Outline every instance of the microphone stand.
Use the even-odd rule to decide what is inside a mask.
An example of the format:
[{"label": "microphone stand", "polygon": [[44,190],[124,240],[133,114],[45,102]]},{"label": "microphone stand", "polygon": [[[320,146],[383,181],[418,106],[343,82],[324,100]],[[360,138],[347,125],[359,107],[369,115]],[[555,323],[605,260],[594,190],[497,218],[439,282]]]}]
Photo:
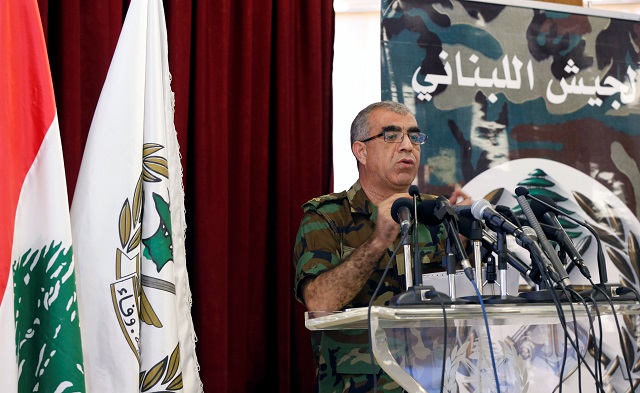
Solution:
[{"label": "microphone stand", "polygon": [[413,193],[413,206],[414,210],[413,215],[414,219],[413,228],[413,245],[414,249],[413,264],[414,269],[413,284],[414,286],[418,287],[422,285],[422,265],[418,240],[418,230],[417,207],[418,203],[419,193]]},{"label": "microphone stand", "polygon": [[411,248],[410,241],[411,233],[411,229],[409,229],[407,234],[404,238],[403,246],[404,256],[405,280],[405,289],[408,290],[413,284],[413,280],[411,260]]},{"label": "microphone stand", "polygon": [[477,284],[481,294],[483,293],[482,289],[483,285],[482,262],[481,248],[482,246],[482,229],[481,225],[479,221],[474,219],[471,225],[470,239],[473,245],[473,251],[475,266],[475,280]]},{"label": "microphone stand", "polygon": [[501,297],[506,297],[507,295],[506,285],[507,253],[507,244],[506,235],[502,232],[497,233],[498,251],[498,270],[500,278],[499,285],[500,287]]},{"label": "microphone stand", "polygon": [[449,286],[449,294],[452,304],[464,304],[477,303],[469,297],[462,297],[458,298],[456,292],[456,284],[455,280],[457,271],[457,264],[454,249],[452,245],[453,239],[452,241],[451,236],[458,236],[456,231],[449,230],[449,236],[446,240],[446,252],[442,259],[442,266],[446,269]]},{"label": "microphone stand", "polygon": [[497,280],[496,273],[496,263],[495,258],[492,252],[488,252],[486,258],[486,272],[485,277],[486,279],[483,285],[484,286],[491,284],[491,294],[494,295],[494,285],[497,285],[496,278]]},{"label": "microphone stand", "polygon": [[560,281],[559,276],[551,266],[551,262],[544,251],[538,245],[538,240],[534,229],[530,227],[523,227],[523,229],[528,236],[530,240],[528,244],[523,243],[522,246],[528,250],[534,266],[537,266],[540,278],[537,290],[529,292],[522,292],[518,295],[532,303],[555,303],[558,301],[564,301],[568,300],[565,292],[560,289],[556,289],[555,285]]},{"label": "microphone stand", "polygon": [[443,256],[442,262],[443,266],[446,270],[448,279],[449,287],[449,295],[452,301],[456,301],[456,287],[455,282],[456,264],[454,255],[451,249],[450,239],[447,239],[446,244],[446,249],[445,256]]},{"label": "microphone stand", "polygon": [[[608,279],[606,267],[606,262],[602,248],[601,241],[597,233],[592,226],[585,222],[574,218],[566,214],[555,206],[542,199],[527,193],[526,197],[546,207],[555,213],[560,215],[587,229],[595,239],[597,244],[597,260],[596,258],[599,279],[599,283],[595,284],[590,280],[593,288],[581,291],[579,294],[584,298],[590,298],[595,301],[602,300],[614,300],[618,301],[625,300],[639,300],[635,294],[631,292],[622,294],[616,293],[621,289],[627,288],[622,285],[616,285],[608,284]],[[587,276],[581,267],[577,266],[584,276]]]},{"label": "microphone stand", "polygon": [[414,246],[413,265],[414,271],[413,280],[409,280],[411,269],[411,261],[407,262],[407,256],[410,255],[405,244],[405,263],[406,291],[392,297],[389,302],[389,306],[395,307],[412,306],[418,306],[422,307],[430,305],[441,307],[445,305],[451,304],[451,299],[448,295],[437,292],[433,286],[426,286],[422,285],[422,265],[419,250],[417,208],[419,195],[418,191],[412,193],[410,188],[410,193],[413,198],[413,213],[414,221],[412,226],[413,246]]},{"label": "microphone stand", "polygon": [[[480,221],[473,219],[471,222],[468,239],[472,241],[474,262],[475,267],[474,274],[474,280],[481,295],[483,294],[483,276],[482,269],[483,263],[482,248],[483,230]],[[464,299],[472,303],[478,300],[476,294],[471,296],[465,296]]]},{"label": "microphone stand", "polygon": [[507,239],[504,231],[497,231],[498,259],[498,269],[500,280],[498,284],[500,288],[500,296],[490,296],[484,301],[489,304],[502,303],[525,303],[528,301],[522,297],[512,296],[507,293],[507,264],[508,260],[507,253]]}]

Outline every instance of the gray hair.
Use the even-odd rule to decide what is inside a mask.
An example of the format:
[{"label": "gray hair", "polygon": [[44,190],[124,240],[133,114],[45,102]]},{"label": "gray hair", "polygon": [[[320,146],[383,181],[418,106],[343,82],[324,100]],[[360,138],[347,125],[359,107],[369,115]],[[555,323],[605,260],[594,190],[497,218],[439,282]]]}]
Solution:
[{"label": "gray hair", "polygon": [[350,136],[351,145],[353,145],[355,141],[366,139],[369,135],[370,130],[369,119],[369,115],[375,110],[379,108],[397,113],[402,115],[411,114],[411,112],[404,104],[393,101],[382,101],[380,102],[376,102],[369,105],[360,111],[354,119],[351,125]]}]

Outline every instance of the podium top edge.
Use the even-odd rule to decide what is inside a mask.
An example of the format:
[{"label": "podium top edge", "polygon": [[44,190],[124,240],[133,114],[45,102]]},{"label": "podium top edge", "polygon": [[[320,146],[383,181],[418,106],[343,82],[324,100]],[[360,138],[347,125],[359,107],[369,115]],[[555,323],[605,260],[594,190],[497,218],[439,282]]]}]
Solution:
[{"label": "podium top edge", "polygon": [[[305,312],[305,326],[311,330],[367,329],[369,316],[387,324],[398,325],[409,323],[435,323],[442,320],[445,313],[448,320],[464,324],[483,319],[482,307],[478,304],[452,304],[446,306],[444,310],[440,307],[430,306],[426,307],[412,306],[389,307],[383,306],[372,306],[370,310],[366,307],[350,309],[336,312],[317,312],[309,311]],[[558,323],[558,308],[553,304],[525,303],[515,303],[513,304],[488,304],[484,306],[487,318],[497,324],[509,324],[509,321],[525,318],[538,324]],[[630,315],[640,315],[640,303],[635,301],[613,302],[614,308],[613,312],[609,304],[598,304],[598,314],[603,315],[617,314]],[[572,314],[579,318],[592,317],[596,315],[595,306],[589,304],[586,310],[582,303],[562,303],[562,310],[567,321],[572,320]]]}]

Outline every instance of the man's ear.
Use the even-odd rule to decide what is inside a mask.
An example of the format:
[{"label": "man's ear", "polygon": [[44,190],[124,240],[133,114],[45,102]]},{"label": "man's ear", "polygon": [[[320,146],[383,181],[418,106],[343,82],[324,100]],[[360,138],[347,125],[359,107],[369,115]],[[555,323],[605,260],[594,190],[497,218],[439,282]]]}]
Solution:
[{"label": "man's ear", "polygon": [[367,150],[366,144],[361,142],[355,142],[352,146],[352,152],[356,158],[359,163],[363,165],[366,165]]}]

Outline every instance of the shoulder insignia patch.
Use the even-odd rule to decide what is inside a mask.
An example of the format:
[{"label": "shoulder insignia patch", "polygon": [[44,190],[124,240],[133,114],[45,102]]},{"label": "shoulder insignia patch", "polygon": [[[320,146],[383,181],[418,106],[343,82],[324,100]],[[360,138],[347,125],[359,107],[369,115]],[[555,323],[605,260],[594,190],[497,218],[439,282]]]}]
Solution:
[{"label": "shoulder insignia patch", "polygon": [[328,194],[314,198],[305,203],[302,207],[305,212],[312,210],[315,210],[321,206],[325,204],[340,201],[346,198],[346,192],[336,193]]}]

